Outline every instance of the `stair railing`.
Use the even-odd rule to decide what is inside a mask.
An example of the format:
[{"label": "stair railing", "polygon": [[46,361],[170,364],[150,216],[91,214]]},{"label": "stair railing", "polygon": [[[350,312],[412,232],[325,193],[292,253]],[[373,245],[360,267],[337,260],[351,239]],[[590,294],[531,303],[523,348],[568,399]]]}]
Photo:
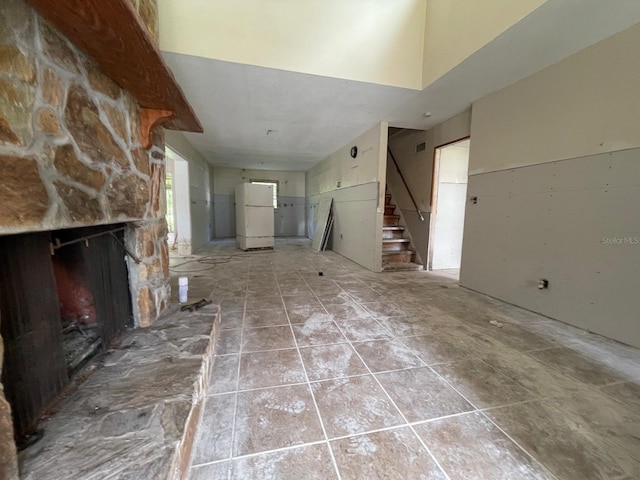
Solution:
[{"label": "stair railing", "polygon": [[414,205],[415,209],[418,214],[421,221],[424,222],[424,218],[423,214],[419,208],[405,179],[395,158],[389,146],[387,150],[405,187]]}]

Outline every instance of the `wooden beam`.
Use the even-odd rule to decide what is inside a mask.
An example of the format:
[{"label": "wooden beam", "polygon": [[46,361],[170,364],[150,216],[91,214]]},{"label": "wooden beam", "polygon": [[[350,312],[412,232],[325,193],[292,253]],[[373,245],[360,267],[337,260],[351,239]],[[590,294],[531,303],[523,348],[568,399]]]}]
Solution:
[{"label": "wooden beam", "polygon": [[171,71],[162,58],[159,50],[134,8],[127,0],[27,0],[43,18],[47,20],[81,50],[93,58],[103,73],[109,76],[124,89],[130,92],[143,108],[162,111],[169,111],[173,113],[172,117],[163,124],[166,128],[194,132],[203,132],[202,127]]}]

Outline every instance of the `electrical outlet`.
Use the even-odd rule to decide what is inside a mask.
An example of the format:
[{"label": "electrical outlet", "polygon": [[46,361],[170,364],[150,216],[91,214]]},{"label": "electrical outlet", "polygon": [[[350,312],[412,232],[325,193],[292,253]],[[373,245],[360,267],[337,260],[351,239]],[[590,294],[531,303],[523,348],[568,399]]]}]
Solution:
[{"label": "electrical outlet", "polygon": [[538,289],[548,289],[549,287],[549,281],[546,279],[540,279],[538,283]]},{"label": "electrical outlet", "polygon": [[336,181],[336,188],[340,188],[341,186],[341,181]]}]

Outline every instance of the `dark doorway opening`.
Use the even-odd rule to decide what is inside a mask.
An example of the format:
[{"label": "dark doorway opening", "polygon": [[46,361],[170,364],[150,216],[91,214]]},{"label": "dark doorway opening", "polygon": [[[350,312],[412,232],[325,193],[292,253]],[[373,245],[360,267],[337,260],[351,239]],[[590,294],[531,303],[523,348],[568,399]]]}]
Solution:
[{"label": "dark doorway opening", "polygon": [[125,227],[112,225],[6,236],[0,237],[0,326],[5,348],[5,357],[2,379],[6,396],[12,408],[16,441],[19,446],[36,430],[39,419],[61,394],[71,379],[90,359],[107,348],[122,331],[133,325],[133,318],[128,275],[123,246]]}]

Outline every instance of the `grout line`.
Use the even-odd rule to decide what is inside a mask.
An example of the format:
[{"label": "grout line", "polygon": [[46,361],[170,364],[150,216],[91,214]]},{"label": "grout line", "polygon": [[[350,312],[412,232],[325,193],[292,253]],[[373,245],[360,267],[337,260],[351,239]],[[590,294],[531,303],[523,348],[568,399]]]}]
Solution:
[{"label": "grout line", "polygon": [[239,393],[247,393],[260,391],[267,390],[284,387],[289,387],[296,386],[307,385],[308,380],[298,382],[266,386],[265,387],[261,387],[242,389],[238,388],[237,391]]},{"label": "grout line", "polygon": [[[232,458],[234,461],[237,460],[255,457],[260,456],[265,454],[269,454],[294,450],[300,448],[305,448],[310,446],[327,444],[327,440],[319,440],[316,441],[288,446],[279,448],[240,455]],[[200,467],[223,463],[229,461],[229,459],[221,459],[213,461],[194,465],[192,466],[200,468]]]},{"label": "grout line", "polygon": [[[245,288],[245,299],[242,320],[242,327],[240,330],[240,342],[238,356],[238,362],[236,380],[236,384],[235,399],[234,403],[232,424],[231,441],[229,456],[228,460],[232,460],[235,446],[236,429],[236,425],[238,404],[240,373],[243,349],[244,330],[245,315],[247,303],[248,281]],[[228,470],[228,480],[231,480],[232,468],[232,463],[230,463]],[[251,263],[249,260],[249,268],[247,274],[249,276],[251,268]]]},{"label": "grout line", "polygon": [[[277,348],[278,349],[257,350],[241,351],[242,354],[267,353],[270,352],[274,352],[288,350],[292,350],[296,348],[295,346],[289,346],[291,347]],[[285,328],[285,325],[281,326]]]},{"label": "grout line", "polygon": [[[451,383],[432,367],[429,367],[433,372],[455,391],[479,413],[491,423],[504,435],[537,464],[554,478],[559,480],[557,476],[552,473],[545,465],[534,456],[510,435],[487,415],[484,410],[478,407]],[[517,402],[512,405],[524,403],[526,402]],[[540,397],[535,399],[530,401],[540,400]]]},{"label": "grout line", "polygon": [[481,410],[480,414],[493,424],[507,438],[512,442],[519,448],[545,471],[551,475],[554,479],[560,480],[554,473],[550,471],[547,467],[525,448],[510,435],[499,425],[485,413],[485,411]]},{"label": "grout line", "polygon": [[[236,392],[243,393],[266,390],[275,388],[295,386],[305,385],[308,383],[312,384],[337,380],[342,380],[360,377],[364,376],[384,374],[428,367],[428,365],[420,365],[403,368],[393,369],[389,370],[375,371],[364,373],[326,378],[312,379],[309,376],[307,380],[300,382],[289,383],[242,389],[238,387],[236,390],[231,390],[206,394],[209,397],[214,396],[231,394]],[[335,345],[347,345],[347,343],[341,343],[339,344],[332,344]],[[524,403],[525,402],[517,402],[513,404]],[[293,350],[293,348],[289,348],[288,350]]]},{"label": "grout line", "polygon": [[[371,435],[377,433],[391,431],[408,427],[413,427],[437,421],[445,420],[449,419],[482,412],[481,410],[469,410],[467,411],[424,420],[421,420],[404,424],[382,427],[351,434],[337,436],[335,437],[328,437],[328,440],[320,440],[262,451],[237,456],[232,458],[235,460],[254,457],[274,453],[298,449],[316,445],[320,445],[359,436]],[[221,463],[225,462],[230,460],[225,458],[209,462],[205,462],[193,465],[195,467],[199,467]],[[518,402],[522,404],[527,402]]]},{"label": "grout line", "polygon": [[[442,417],[410,423],[407,423],[408,426],[416,425],[424,423],[428,423],[436,420],[468,414],[476,411],[490,422],[529,457],[539,465],[554,478],[558,478],[550,472],[547,468],[510,436],[495,422],[488,417],[487,413],[493,410],[515,405],[530,403],[550,398],[560,397],[563,395],[559,394],[560,395],[552,395],[544,397],[540,397],[510,404],[493,407],[488,407],[480,409],[476,408],[476,410],[467,412],[462,412],[458,414],[454,414],[448,417]],[[363,275],[359,275],[362,269],[355,268],[349,269],[345,267],[339,267],[333,264],[338,262],[334,261],[331,262],[327,261],[327,262],[316,268],[325,269],[325,274],[328,278],[327,271],[330,268],[336,271],[334,273],[341,279],[347,282],[345,287],[353,286],[355,287],[357,284],[366,286],[368,281],[373,279],[373,275],[365,279]],[[306,282],[309,287],[310,285],[308,279],[311,280],[313,271],[316,267],[312,268],[307,267],[305,270],[301,270],[294,268],[296,262],[303,259],[301,254],[299,259],[297,256],[285,264],[281,264],[278,274],[276,274],[276,284],[278,278],[282,277],[283,278],[288,275],[292,275],[294,271],[299,275],[302,281]],[[546,333],[543,337],[558,343],[551,347],[524,351],[516,348],[515,350],[519,351],[523,354],[528,355],[546,366],[550,371],[559,371],[552,365],[545,364],[530,354],[535,352],[562,347],[566,347],[572,343],[565,339],[558,339],[553,335],[547,336]],[[382,292],[381,295],[384,296],[389,294],[388,290],[385,293],[384,289],[395,288],[402,288],[403,283],[395,280],[393,281],[379,282],[375,284],[375,288],[371,287],[373,291],[376,288],[380,288]],[[409,292],[414,296],[420,294],[418,287],[421,289],[427,289],[427,291],[439,282],[430,281],[428,282],[420,282],[414,281],[415,288],[414,288]],[[427,367],[432,371],[463,398],[474,408],[476,407],[448,381],[442,377],[439,373],[435,371],[433,367],[439,364],[428,364]],[[591,390],[601,392],[601,389],[597,386],[593,386],[585,383],[579,379],[576,378],[561,371],[560,373],[576,380],[580,384],[587,387]],[[380,323],[385,330],[391,332],[392,339],[398,340],[402,342],[402,339],[394,334],[387,326],[378,321],[373,315],[369,315],[377,322]],[[346,339],[351,348],[353,348],[353,344],[351,340],[344,335],[344,333],[331,314],[330,317],[341,333]],[[234,270],[245,270],[244,273],[250,275],[251,269],[250,267],[248,272],[244,269],[240,269],[238,263],[235,263],[232,269],[234,274],[243,274],[243,272],[237,272]],[[325,293],[319,292],[312,291],[317,300],[319,300],[319,296],[329,296]],[[362,361],[372,376],[377,380],[376,375],[383,372],[372,373],[366,362]],[[324,379],[312,381],[308,380],[308,375],[307,380],[310,388],[312,383],[325,381],[333,379]],[[330,441],[325,433],[325,441],[315,442],[304,445],[312,445],[316,443],[322,444]],[[300,347],[294,334],[294,341],[298,350],[299,358],[301,349],[306,347]],[[224,250],[214,250],[212,254],[224,254]],[[400,426],[389,427],[382,430],[390,430],[396,428],[401,428],[404,426],[400,425]],[[279,450],[286,450],[299,447],[301,445],[297,445],[294,447],[287,447]],[[612,383],[613,384],[626,382],[625,378]],[[334,467],[337,468],[333,454],[329,445],[330,452],[334,461]],[[247,296],[249,283],[247,281],[246,286],[245,294]],[[259,455],[266,452],[259,452],[248,456]],[[334,279],[330,278],[331,282],[336,285],[338,285]],[[332,252],[327,252],[326,257],[332,256]],[[344,437],[336,437],[339,438],[348,438],[354,435],[348,435]],[[356,299],[352,297],[354,303],[358,304],[359,303]],[[446,315],[453,316],[453,314],[449,312],[445,312]],[[238,370],[237,383],[239,383],[239,368]],[[247,304],[247,298],[245,295],[245,309]],[[326,306],[321,302],[322,306],[326,312]],[[306,374],[306,368],[303,361],[302,364]],[[378,383],[388,396],[388,392]],[[316,403],[316,410],[319,416],[319,410]],[[410,335],[416,337],[424,336],[426,335]],[[309,345],[308,347],[322,346],[320,345]],[[497,338],[493,337],[493,339],[502,344]],[[496,305],[491,305],[491,309],[495,309]],[[362,435],[367,433],[367,432],[356,434],[355,435]],[[455,317],[457,321],[462,321],[462,319]],[[247,260],[243,258],[242,263],[246,262]],[[281,291],[280,295],[282,301],[283,296]],[[341,259],[343,258],[336,255],[336,258]],[[332,293],[333,296],[338,295],[337,293]],[[505,344],[506,347],[513,348],[508,345]],[[357,355],[362,359],[355,349]],[[236,392],[236,403],[237,401],[237,390]],[[282,288],[286,288],[286,285],[283,285]],[[240,352],[240,355],[247,352]],[[319,417],[322,424],[322,417]],[[288,264],[292,266],[290,270]],[[281,288],[280,284],[278,286],[279,290]],[[234,419],[234,429],[235,427],[235,417]],[[412,368],[421,368],[419,367],[409,367]],[[325,344],[329,346],[334,344]],[[275,388],[273,387],[264,387],[267,388]],[[274,271],[272,265],[271,270]],[[281,269],[285,267],[285,271]],[[357,377],[361,375],[353,375]],[[219,461],[211,463],[219,463]],[[344,378],[351,378],[349,377],[341,377]],[[285,313],[286,311],[286,305],[285,307]],[[358,342],[355,339],[354,342]],[[469,360],[468,358],[463,360]],[[500,371],[502,370],[498,369],[496,370]],[[315,396],[314,398],[314,404],[315,402]],[[236,458],[242,458],[241,456]],[[225,459],[220,461],[226,461]],[[418,356],[421,360],[423,359]],[[273,266],[273,261],[271,263]],[[578,340],[575,340],[576,343]],[[397,405],[395,405],[397,409]],[[402,412],[400,412],[401,416]]]},{"label": "grout line", "polygon": [[[412,427],[403,413],[398,407],[394,401],[373,373],[358,351],[354,347],[351,341],[349,341],[349,345],[358,357],[369,373],[369,374],[378,385],[405,422],[406,426],[409,426],[414,435],[423,446],[438,468],[445,476],[446,478],[450,480],[450,478],[431,451]],[[376,319],[372,317],[372,319],[378,323]],[[349,340],[346,336],[343,331],[343,335]],[[342,330],[338,324],[338,328],[342,331]],[[423,360],[417,358],[421,361]]]},{"label": "grout line", "polygon": [[[602,393],[600,389],[604,387],[620,383],[628,382],[630,379],[622,378],[620,373],[616,372],[614,374],[621,378],[612,382],[599,385],[584,382],[583,380],[579,378],[572,372],[564,372],[557,363],[553,363],[542,360],[531,354],[538,351],[524,351],[526,352],[520,352],[527,356],[531,359],[538,362],[543,366],[548,368],[552,372],[566,377],[580,384],[585,388],[592,391],[598,391]],[[608,365],[604,364],[605,367],[612,369]],[[553,347],[545,350],[550,350],[557,347]]]},{"label": "grout line", "polygon": [[[328,440],[328,437],[322,416],[321,416],[309,378],[305,364],[303,360],[293,327],[293,326],[289,320],[290,331],[294,341],[298,355],[299,360],[305,376],[308,389],[310,394],[320,423],[327,448],[331,457],[332,461],[338,480],[341,480],[341,475],[335,457]],[[285,314],[288,320],[290,319],[285,305]],[[281,288],[278,284],[278,288],[281,292]],[[303,277],[303,281],[308,284]]]}]

